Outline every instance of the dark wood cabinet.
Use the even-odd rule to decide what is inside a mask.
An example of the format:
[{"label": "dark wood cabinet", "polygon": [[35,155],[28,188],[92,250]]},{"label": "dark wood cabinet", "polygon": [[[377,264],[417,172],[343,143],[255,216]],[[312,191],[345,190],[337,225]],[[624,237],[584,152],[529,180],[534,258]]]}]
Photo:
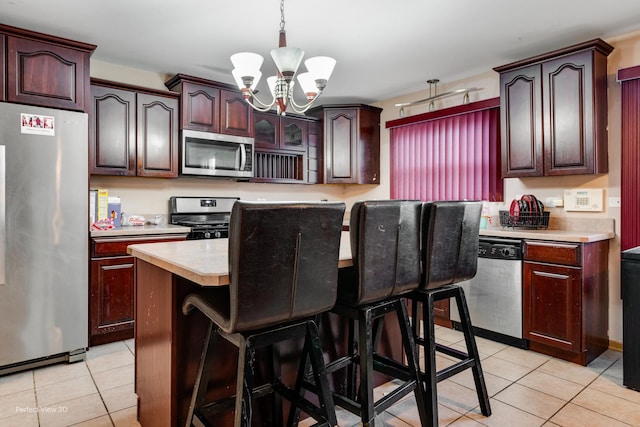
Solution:
[{"label": "dark wood cabinet", "polygon": [[316,184],[321,182],[323,158],[322,155],[322,122],[319,120],[315,120],[308,123],[307,150],[308,155],[307,158],[308,164],[307,168],[308,172],[307,181],[310,184]]},{"label": "dark wood cabinet", "polygon": [[227,90],[223,89],[220,92],[221,105],[220,108],[220,132],[224,134],[234,135],[248,137],[254,137],[253,116],[254,112],[252,107],[245,101],[240,91]]},{"label": "dark wood cabinet", "polygon": [[91,90],[93,102],[90,118],[90,143],[89,147],[90,155],[90,174],[136,176],[136,92],[102,86],[92,85]]},{"label": "dark wood cabinet", "polygon": [[0,101],[5,101],[5,87],[6,65],[5,40],[6,38],[4,34],[0,34]]},{"label": "dark wood cabinet", "polygon": [[167,88],[180,94],[180,117],[181,129],[187,129],[208,132],[248,137],[254,137],[254,128],[253,109],[244,99],[240,91],[230,85],[183,74],[177,74],[164,84]]},{"label": "dark wood cabinet", "polygon": [[324,123],[323,152],[323,183],[379,184],[380,166],[380,114],[382,109],[375,107],[359,104],[339,105],[324,106],[311,110],[309,114],[321,117]]},{"label": "dark wood cabinet", "polygon": [[220,101],[220,90],[214,87],[189,81],[184,81],[181,85],[177,87],[181,94],[181,129],[187,129],[205,132],[220,133],[219,119]]},{"label": "dark wood cabinet", "polygon": [[0,40],[2,44],[0,51],[5,50],[0,68],[4,71],[0,78],[6,82],[0,83],[0,87],[5,86],[1,93],[6,93],[6,101],[39,106],[80,111],[85,111],[89,100],[89,75],[90,57],[97,46],[24,30],[8,26],[0,25]]},{"label": "dark wood cabinet", "polygon": [[90,116],[90,174],[101,175],[141,176],[173,178],[178,176],[179,115],[178,94],[141,88],[94,79],[91,86],[92,100],[92,108]]},{"label": "dark wood cabinet", "polygon": [[318,183],[318,161],[321,127],[318,118],[290,114],[285,116],[280,116],[275,111],[254,113],[255,153],[255,173],[254,182],[307,183]]},{"label": "dark wood cabinet", "polygon": [[183,235],[107,237],[97,237],[91,239],[91,249],[90,272],[91,276],[89,294],[89,345],[92,346],[132,338],[134,334],[135,258],[127,254],[126,249],[129,244],[184,240],[187,236]]},{"label": "dark wood cabinet", "polygon": [[523,288],[523,328],[524,338],[529,340],[530,349],[584,365],[589,363],[608,348],[608,240],[598,242],[578,243],[537,241],[527,240],[524,245]]},{"label": "dark wood cabinet", "polygon": [[280,116],[274,113],[262,112],[254,112],[254,124],[255,146],[256,149],[276,149],[280,148]]},{"label": "dark wood cabinet", "polygon": [[153,94],[137,93],[137,172],[137,176],[174,178],[178,176],[179,127],[178,123],[179,111],[178,99]]},{"label": "dark wood cabinet", "polygon": [[547,176],[606,173],[608,169],[607,144],[607,56],[614,48],[601,40],[598,39],[496,68],[500,75],[501,97],[502,155],[502,177]]},{"label": "dark wood cabinet", "polygon": [[255,147],[258,149],[262,148],[307,152],[308,134],[308,125],[309,119],[291,116],[280,116],[275,113],[263,112],[255,112],[254,117]]}]

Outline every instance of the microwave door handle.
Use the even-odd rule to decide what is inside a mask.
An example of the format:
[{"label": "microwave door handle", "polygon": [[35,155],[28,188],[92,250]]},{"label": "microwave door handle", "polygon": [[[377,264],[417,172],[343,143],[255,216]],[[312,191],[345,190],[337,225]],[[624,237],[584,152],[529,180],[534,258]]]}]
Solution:
[{"label": "microwave door handle", "polygon": [[244,171],[245,170],[246,160],[246,153],[245,144],[240,144],[241,150],[241,161],[239,169],[240,171]]}]

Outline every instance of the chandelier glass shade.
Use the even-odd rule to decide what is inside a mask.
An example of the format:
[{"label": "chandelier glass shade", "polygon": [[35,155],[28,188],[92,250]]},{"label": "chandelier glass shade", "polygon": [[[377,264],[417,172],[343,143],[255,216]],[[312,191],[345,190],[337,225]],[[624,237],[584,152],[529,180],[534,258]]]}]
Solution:
[{"label": "chandelier glass shade", "polygon": [[245,100],[255,109],[259,111],[267,111],[276,106],[278,114],[284,115],[288,108],[298,113],[304,113],[320,95],[325,88],[336,63],[335,59],[325,56],[320,56],[309,58],[304,62],[307,72],[297,74],[297,80],[301,89],[306,96],[306,102],[302,105],[296,104],[293,97],[294,79],[304,56],[304,50],[293,47],[287,47],[284,16],[284,0],[281,0],[281,20],[279,38],[279,47],[271,50],[270,54],[277,69],[277,74],[266,79],[273,99],[268,103],[264,103],[257,98],[255,89],[262,76],[261,67],[264,60],[261,55],[249,52],[243,52],[232,55],[230,59],[234,67],[232,74],[237,85],[242,92]]}]

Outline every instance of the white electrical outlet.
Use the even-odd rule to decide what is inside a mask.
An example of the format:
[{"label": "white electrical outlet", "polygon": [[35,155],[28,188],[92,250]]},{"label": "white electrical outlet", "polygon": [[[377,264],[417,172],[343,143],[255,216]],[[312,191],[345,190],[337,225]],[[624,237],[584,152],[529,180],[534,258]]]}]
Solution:
[{"label": "white electrical outlet", "polygon": [[615,207],[620,208],[621,206],[621,198],[619,197],[608,197],[608,207]]},{"label": "white electrical outlet", "polygon": [[546,197],[545,200],[545,207],[551,208],[556,207],[562,207],[564,204],[563,198],[560,196],[557,196],[553,197]]},{"label": "white electrical outlet", "polygon": [[568,211],[578,211],[601,212],[603,211],[603,189],[574,189],[572,190],[565,190],[564,194],[565,210]]}]

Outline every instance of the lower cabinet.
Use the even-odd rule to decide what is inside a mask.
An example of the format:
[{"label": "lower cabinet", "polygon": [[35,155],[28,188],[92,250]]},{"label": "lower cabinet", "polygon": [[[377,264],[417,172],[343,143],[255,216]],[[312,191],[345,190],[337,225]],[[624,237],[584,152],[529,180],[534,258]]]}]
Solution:
[{"label": "lower cabinet", "polygon": [[109,237],[97,237],[91,239],[91,246],[89,304],[89,345],[93,346],[126,339],[133,338],[134,334],[134,305],[135,283],[135,268],[134,257],[127,255],[127,246],[134,244],[185,240],[186,234],[174,235],[131,236]]},{"label": "lower cabinet", "polygon": [[524,247],[523,285],[523,328],[524,338],[529,340],[529,349],[580,364],[586,365],[608,348],[608,240],[585,243],[572,243],[525,240]]}]

